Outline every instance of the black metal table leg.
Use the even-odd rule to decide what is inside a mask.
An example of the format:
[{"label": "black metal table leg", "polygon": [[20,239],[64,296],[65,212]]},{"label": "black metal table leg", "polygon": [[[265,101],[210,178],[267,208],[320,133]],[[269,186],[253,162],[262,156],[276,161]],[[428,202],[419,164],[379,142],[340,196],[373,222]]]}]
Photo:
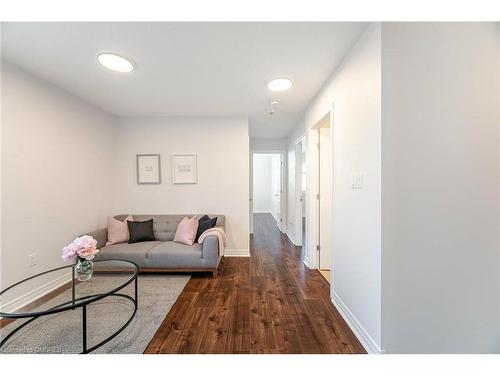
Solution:
[{"label": "black metal table leg", "polygon": [[87,313],[86,308],[87,310],[87,305],[83,305],[82,308],[82,318],[83,328],[82,333],[83,345],[83,349],[82,353],[85,354],[87,353]]},{"label": "black metal table leg", "polygon": [[137,309],[138,303],[138,279],[136,276],[135,281],[135,305]]},{"label": "black metal table leg", "polygon": [[72,268],[72,303],[73,309],[75,309],[74,304],[75,306],[75,270],[73,266]]}]

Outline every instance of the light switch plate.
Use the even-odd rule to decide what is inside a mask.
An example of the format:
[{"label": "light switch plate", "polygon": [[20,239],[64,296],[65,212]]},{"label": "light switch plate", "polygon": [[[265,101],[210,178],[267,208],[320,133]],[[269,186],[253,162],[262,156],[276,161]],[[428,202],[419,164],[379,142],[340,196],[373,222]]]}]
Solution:
[{"label": "light switch plate", "polygon": [[362,189],[363,187],[363,175],[361,174],[353,174],[351,177],[351,189]]}]

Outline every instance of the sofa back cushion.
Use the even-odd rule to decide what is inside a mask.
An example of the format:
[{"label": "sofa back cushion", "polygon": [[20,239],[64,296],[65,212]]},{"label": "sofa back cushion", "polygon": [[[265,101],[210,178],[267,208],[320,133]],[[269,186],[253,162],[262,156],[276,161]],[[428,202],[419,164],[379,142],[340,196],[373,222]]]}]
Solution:
[{"label": "sofa back cushion", "polygon": [[[134,220],[143,221],[153,219],[153,229],[156,240],[161,241],[173,241],[178,225],[184,217],[191,217],[195,216],[200,219],[201,215],[192,214],[172,215],[140,215],[132,214]],[[217,216],[217,225],[215,226],[225,229],[225,215],[209,214],[210,218]],[[122,221],[128,216],[126,215],[116,215],[115,218]]]}]

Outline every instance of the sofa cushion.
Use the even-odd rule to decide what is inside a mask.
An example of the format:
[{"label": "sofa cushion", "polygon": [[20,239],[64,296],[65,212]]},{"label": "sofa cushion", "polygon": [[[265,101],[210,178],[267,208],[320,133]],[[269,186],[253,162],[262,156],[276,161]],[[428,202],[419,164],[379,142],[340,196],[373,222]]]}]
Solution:
[{"label": "sofa cushion", "polygon": [[155,268],[197,268],[202,266],[202,246],[199,244],[187,245],[170,241],[160,243],[148,251],[147,255],[149,266]]},{"label": "sofa cushion", "polygon": [[137,264],[141,267],[147,266],[147,259],[148,251],[156,246],[161,243],[158,241],[148,241],[146,242],[141,242],[129,244],[128,243],[124,243],[109,245],[102,248],[98,254],[97,259],[122,259],[131,261]]},{"label": "sofa cushion", "polygon": [[128,243],[142,242],[147,241],[154,241],[155,239],[153,228],[153,219],[145,221],[127,221],[130,237]]}]

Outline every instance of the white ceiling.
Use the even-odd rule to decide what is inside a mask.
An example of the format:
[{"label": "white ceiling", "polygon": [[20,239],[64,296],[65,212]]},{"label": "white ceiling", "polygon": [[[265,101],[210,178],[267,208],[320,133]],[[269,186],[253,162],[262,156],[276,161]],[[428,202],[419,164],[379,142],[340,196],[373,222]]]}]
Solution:
[{"label": "white ceiling", "polygon": [[[4,23],[2,34],[2,57],[36,75],[47,80],[117,116],[248,116],[250,121],[250,136],[255,137],[286,137],[296,124],[307,105],[339,63],[365,27],[364,23],[119,23],[93,23]],[[113,52],[132,59],[136,65],[136,70],[130,74],[115,73],[104,68],[96,62],[96,54],[103,51]],[[290,78],[295,83],[291,90],[274,94],[266,87],[269,80],[280,77]],[[271,116],[266,113],[267,102],[272,98],[279,100],[275,114]]]}]

